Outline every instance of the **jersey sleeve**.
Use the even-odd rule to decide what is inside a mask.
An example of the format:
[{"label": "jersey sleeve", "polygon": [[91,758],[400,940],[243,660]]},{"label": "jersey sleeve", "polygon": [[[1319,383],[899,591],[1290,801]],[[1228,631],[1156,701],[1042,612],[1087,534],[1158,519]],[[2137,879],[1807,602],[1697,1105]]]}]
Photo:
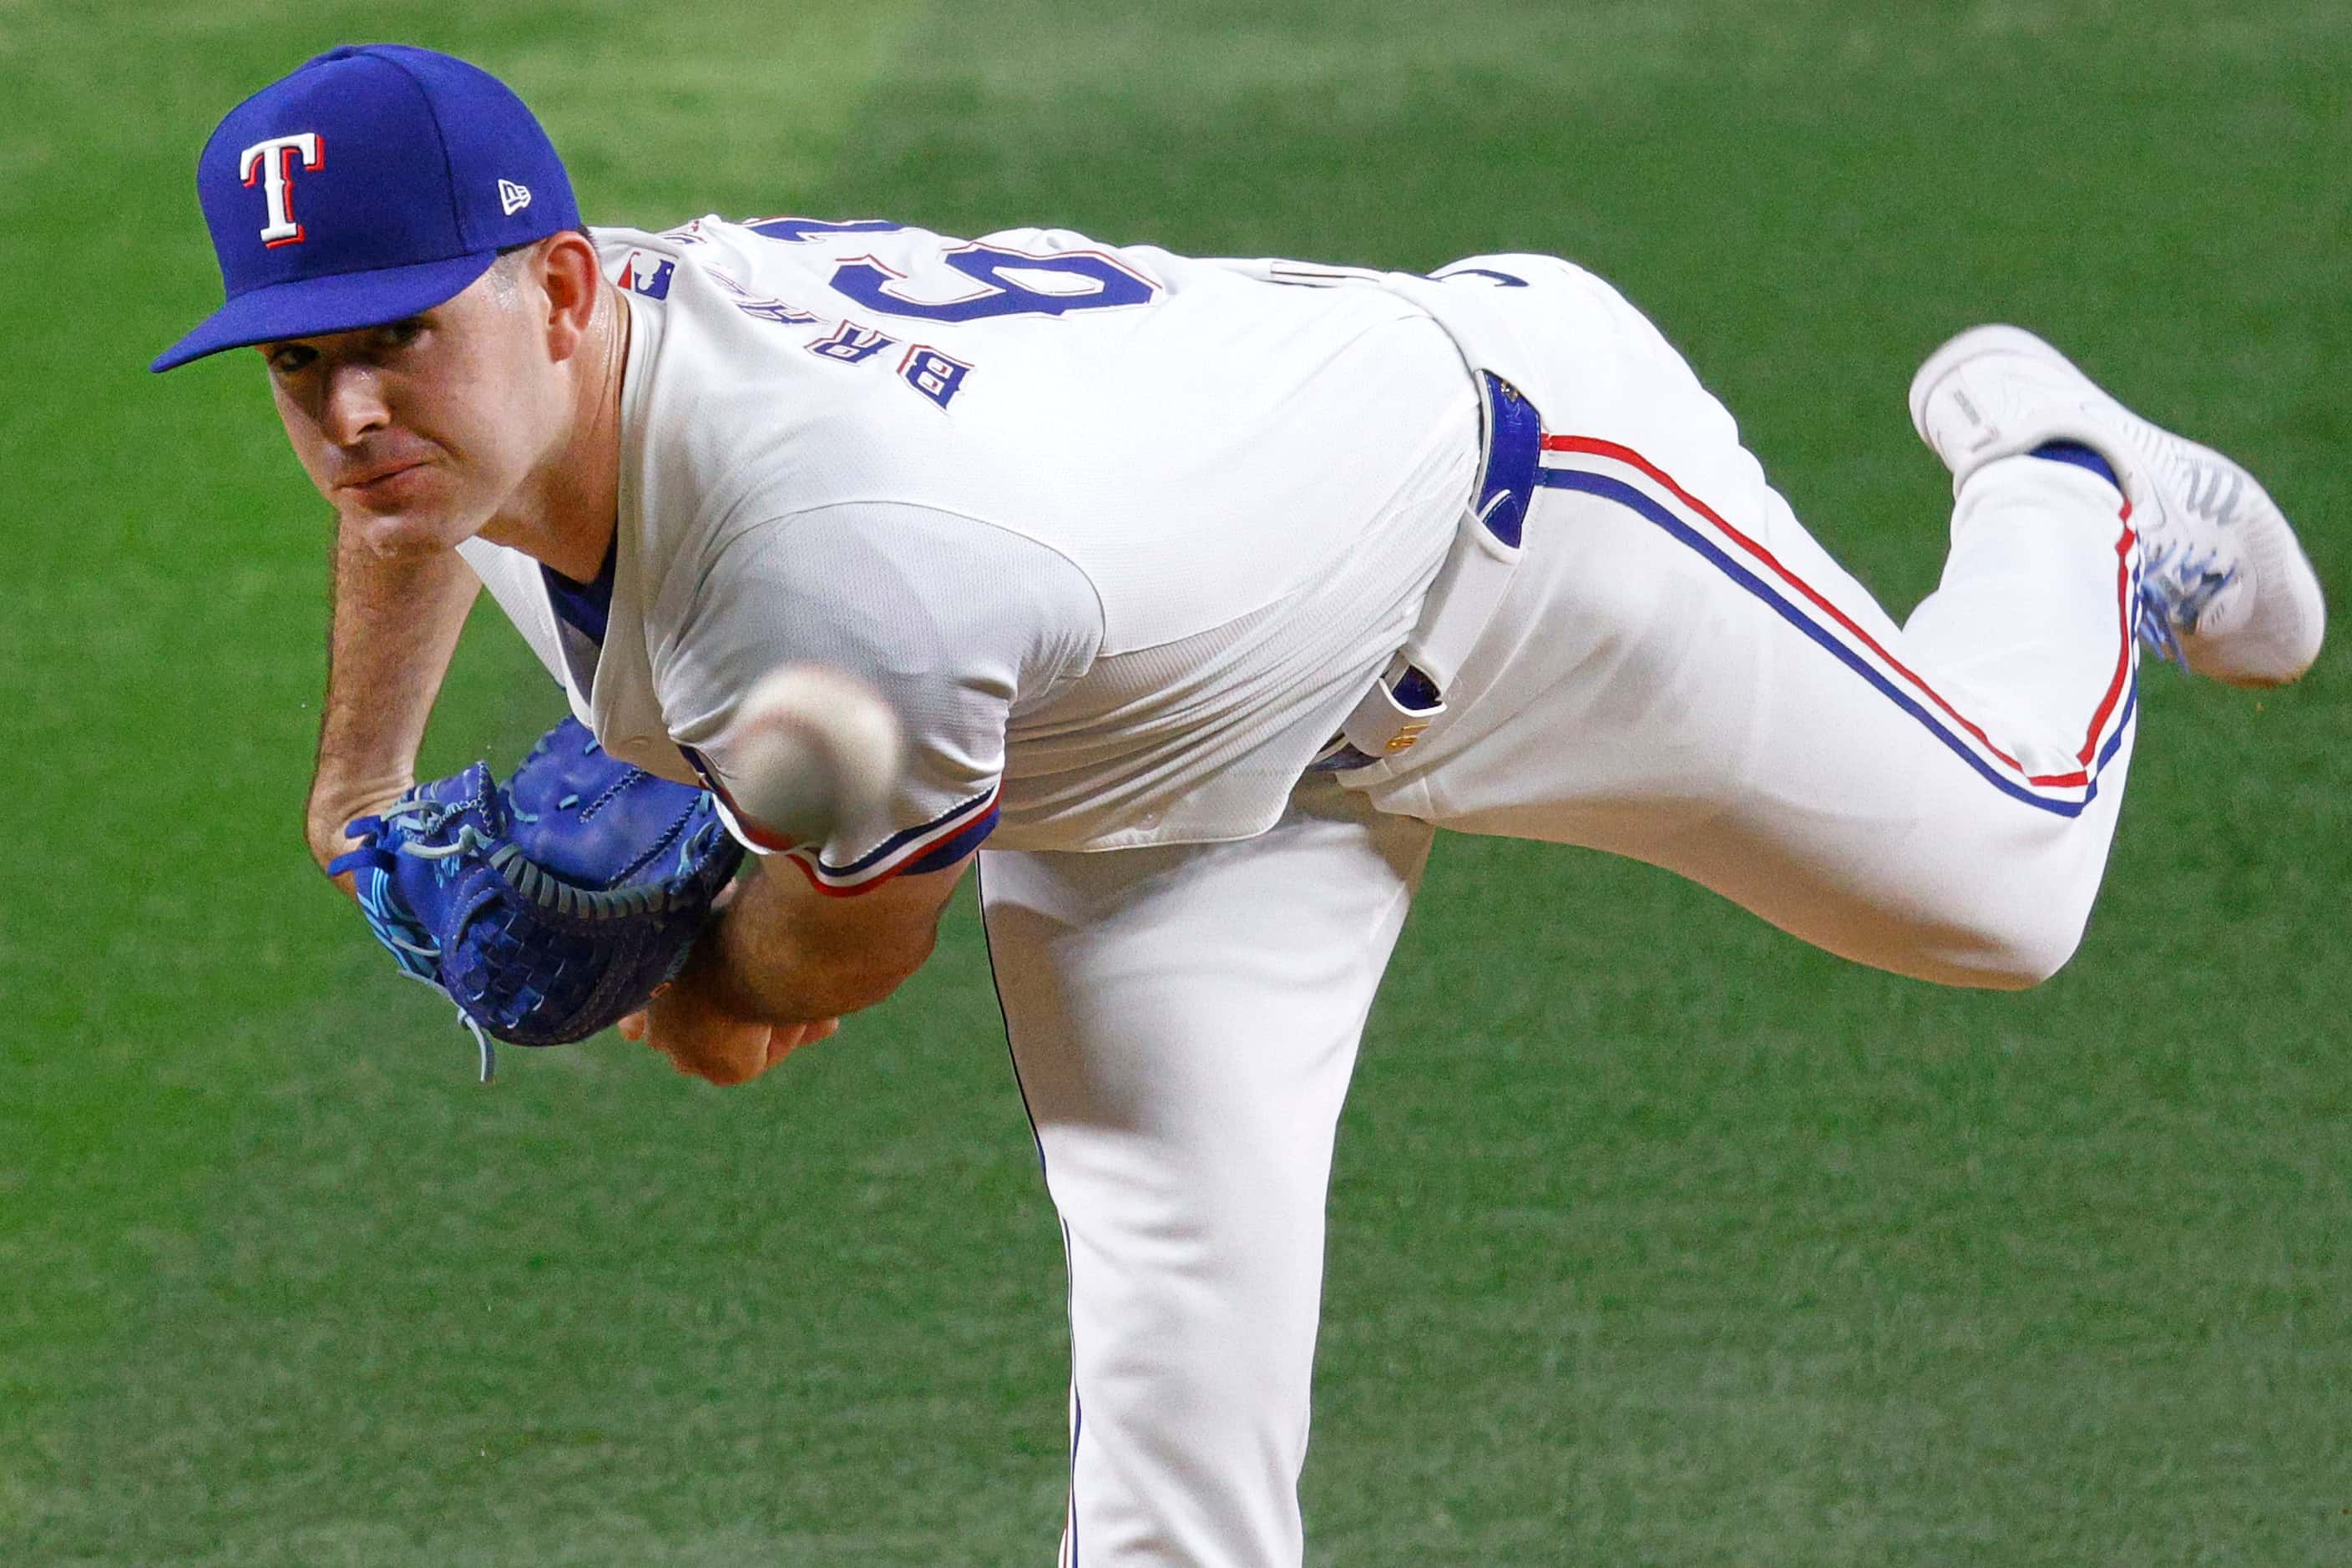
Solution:
[{"label": "jersey sleeve", "polygon": [[[902,503],[858,501],[760,522],[732,532],[710,559],[688,617],[655,669],[672,737],[721,799],[731,828],[754,851],[788,856],[822,892],[845,895],[866,891],[898,875],[946,868],[973,852],[995,825],[1012,713],[1089,665],[1101,641],[1101,607],[1086,575],[1051,548],[973,520]],[[731,784],[740,779],[740,700],[770,669],[802,662],[837,668],[873,687],[898,714],[907,743],[906,765],[887,806],[870,821],[842,823],[824,845],[767,844],[731,810]]]}]

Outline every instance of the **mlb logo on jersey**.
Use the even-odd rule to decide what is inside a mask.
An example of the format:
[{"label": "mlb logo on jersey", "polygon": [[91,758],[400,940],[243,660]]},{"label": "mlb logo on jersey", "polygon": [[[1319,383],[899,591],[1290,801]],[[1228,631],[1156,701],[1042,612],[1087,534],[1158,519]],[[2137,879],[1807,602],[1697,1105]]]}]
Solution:
[{"label": "mlb logo on jersey", "polygon": [[675,264],[669,259],[633,249],[616,281],[619,288],[655,300],[666,300],[673,278]]}]

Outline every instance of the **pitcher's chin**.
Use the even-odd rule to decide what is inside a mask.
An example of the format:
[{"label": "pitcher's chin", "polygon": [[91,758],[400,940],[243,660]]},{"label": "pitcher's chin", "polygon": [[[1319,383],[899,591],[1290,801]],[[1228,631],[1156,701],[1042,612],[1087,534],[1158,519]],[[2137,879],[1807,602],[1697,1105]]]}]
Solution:
[{"label": "pitcher's chin", "polygon": [[386,557],[416,556],[456,546],[478,530],[449,512],[433,507],[388,508],[348,504],[341,510],[344,521],[373,553]]}]

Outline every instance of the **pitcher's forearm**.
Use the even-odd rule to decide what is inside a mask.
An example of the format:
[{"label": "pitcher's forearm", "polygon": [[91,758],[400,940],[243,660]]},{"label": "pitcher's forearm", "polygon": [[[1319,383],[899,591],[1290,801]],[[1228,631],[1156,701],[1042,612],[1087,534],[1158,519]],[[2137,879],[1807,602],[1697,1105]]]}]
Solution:
[{"label": "pitcher's forearm", "polygon": [[321,866],[347,847],[341,827],[352,816],[381,807],[414,783],[415,763],[430,712],[481,582],[454,550],[418,556],[387,557],[373,552],[340,530],[332,557],[328,679],[306,825],[310,851]]},{"label": "pitcher's forearm", "polygon": [[898,879],[851,899],[832,899],[817,893],[779,857],[771,857],[735,889],[735,896],[703,936],[679,984],[702,990],[715,1006],[732,1017],[781,1026],[841,1016],[878,1004],[922,965],[933,950],[944,905],[971,863]]}]

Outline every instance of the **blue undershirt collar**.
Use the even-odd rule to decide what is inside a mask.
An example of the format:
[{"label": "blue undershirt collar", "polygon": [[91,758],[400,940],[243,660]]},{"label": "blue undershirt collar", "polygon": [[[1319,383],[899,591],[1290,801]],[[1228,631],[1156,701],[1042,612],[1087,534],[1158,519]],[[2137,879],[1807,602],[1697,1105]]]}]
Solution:
[{"label": "blue undershirt collar", "polygon": [[574,628],[601,647],[608,626],[617,556],[617,529],[594,580],[583,584],[543,564],[541,568],[555,614],[565,624]]}]

